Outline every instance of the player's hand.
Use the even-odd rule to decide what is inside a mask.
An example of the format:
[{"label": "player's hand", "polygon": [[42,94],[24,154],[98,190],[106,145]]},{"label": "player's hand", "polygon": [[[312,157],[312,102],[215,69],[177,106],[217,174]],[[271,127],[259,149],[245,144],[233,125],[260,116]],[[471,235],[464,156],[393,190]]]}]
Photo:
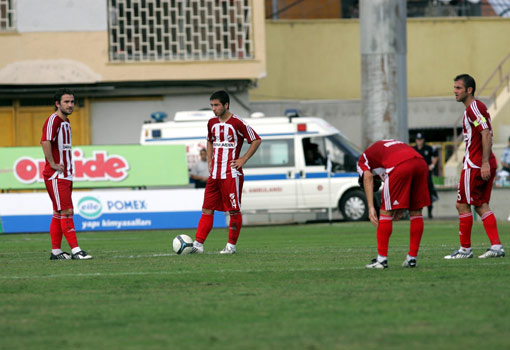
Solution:
[{"label": "player's hand", "polygon": [[429,171],[433,171],[433,170],[435,166],[432,164],[430,164],[429,167]]},{"label": "player's hand", "polygon": [[376,227],[378,226],[378,219],[377,212],[375,208],[376,207],[373,207],[369,208],[369,218],[371,223]]},{"label": "player's hand", "polygon": [[490,167],[490,166],[488,162],[486,163],[482,163],[481,170],[481,175],[482,179],[486,181],[490,179],[491,174]]},{"label": "player's hand", "polygon": [[243,158],[239,158],[231,161],[231,167],[235,169],[237,169],[242,168],[242,167],[245,163],[246,162]]},{"label": "player's hand", "polygon": [[54,164],[50,166],[55,170],[60,173],[63,173],[64,171],[64,165],[62,164]]}]

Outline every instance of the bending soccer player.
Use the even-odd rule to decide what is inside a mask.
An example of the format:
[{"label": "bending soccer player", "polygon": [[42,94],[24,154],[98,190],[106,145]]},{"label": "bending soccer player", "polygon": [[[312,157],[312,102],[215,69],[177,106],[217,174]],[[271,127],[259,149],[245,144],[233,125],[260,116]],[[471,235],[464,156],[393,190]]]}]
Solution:
[{"label": "bending soccer player", "polygon": [[[417,266],[417,257],[424,226],[422,208],[431,204],[428,189],[428,166],[422,156],[410,146],[400,141],[392,140],[383,140],[373,143],[361,156],[357,165],[357,169],[360,176],[359,183],[365,192],[369,209],[369,218],[373,225],[377,227],[377,247],[378,255],[366,268],[384,269],[388,267],[387,256],[390,237],[392,233],[392,222],[401,218],[406,208],[410,214],[410,239],[408,255],[401,266],[413,268]],[[378,191],[381,181],[384,182],[380,213],[379,218],[374,203],[374,191]]]},{"label": "bending soccer player", "polygon": [[472,258],[471,239],[471,233],[473,222],[473,217],[470,206],[473,205],[476,211],[481,218],[487,235],[491,243],[491,247],[483,254],[479,258],[505,257],[505,253],[500,240],[495,216],[489,207],[489,202],[497,167],[497,160],[492,151],[493,136],[490,116],[486,106],[474,97],[476,86],[475,80],[467,74],[463,74],[454,78],[454,93],[457,101],[463,103],[466,107],[463,120],[463,130],[466,149],[459,183],[456,207],[459,215],[459,228],[460,248],[444,258],[449,259]]},{"label": "bending soccer player", "polygon": [[[235,254],[237,242],[242,225],[242,215],[240,210],[242,189],[244,179],[242,167],[256,151],[261,143],[261,139],[255,131],[237,115],[232,114],[229,110],[230,101],[229,96],[225,91],[217,91],[210,96],[210,103],[215,116],[208,121],[207,156],[209,167],[209,176],[206,184],[202,209],[202,215],[199,222],[193,247],[192,253],[204,253],[203,245],[213,226],[214,211],[228,211],[230,215],[228,242],[220,254]],[[245,154],[240,157],[240,152],[245,138],[250,145]]]}]

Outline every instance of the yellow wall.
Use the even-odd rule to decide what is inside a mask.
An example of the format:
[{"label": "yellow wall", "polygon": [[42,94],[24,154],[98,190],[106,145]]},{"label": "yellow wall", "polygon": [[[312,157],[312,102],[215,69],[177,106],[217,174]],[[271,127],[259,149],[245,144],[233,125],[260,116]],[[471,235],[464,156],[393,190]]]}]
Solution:
[{"label": "yellow wall", "polygon": [[[304,99],[359,99],[361,92],[361,65],[359,21],[355,19],[348,20],[266,21],[267,69],[267,77],[259,80],[258,88],[252,90],[249,97],[253,100]],[[407,58],[408,92],[409,97],[452,96],[453,77],[461,73],[470,73],[481,86],[510,49],[510,19],[496,18],[423,18],[407,20]]]}]

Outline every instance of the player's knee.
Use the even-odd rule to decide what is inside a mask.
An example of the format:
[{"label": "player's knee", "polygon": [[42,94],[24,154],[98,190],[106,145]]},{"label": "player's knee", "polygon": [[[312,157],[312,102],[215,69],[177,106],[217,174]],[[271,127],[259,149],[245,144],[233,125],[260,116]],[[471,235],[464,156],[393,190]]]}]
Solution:
[{"label": "player's knee", "polygon": [[66,216],[73,215],[74,213],[73,209],[67,209],[63,210],[59,213],[62,215]]},{"label": "player's knee", "polygon": [[480,206],[475,206],[475,210],[476,212],[480,217],[487,213],[490,209],[488,205],[488,204],[485,203]]},{"label": "player's knee", "polygon": [[470,210],[469,206],[467,204],[463,203],[458,203],[457,201],[456,206],[457,211],[460,213],[460,214],[469,212]]},{"label": "player's knee", "polygon": [[212,215],[214,214],[214,210],[206,209],[202,209],[202,213],[208,215]]}]

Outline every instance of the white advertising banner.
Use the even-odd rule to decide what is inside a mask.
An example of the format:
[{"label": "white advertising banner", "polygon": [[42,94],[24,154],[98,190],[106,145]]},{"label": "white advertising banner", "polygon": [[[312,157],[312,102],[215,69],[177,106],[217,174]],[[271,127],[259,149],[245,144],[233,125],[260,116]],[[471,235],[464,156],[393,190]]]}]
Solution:
[{"label": "white advertising banner", "polygon": [[[204,189],[180,189],[178,190],[132,190],[73,191],[74,217],[76,231],[127,230],[162,229],[196,228],[201,215]],[[48,195],[42,191],[38,193],[22,193],[0,194],[0,232],[6,233],[27,232],[48,232],[52,214],[52,205]],[[214,227],[226,227],[226,221],[224,213],[219,212],[215,214]]]}]

